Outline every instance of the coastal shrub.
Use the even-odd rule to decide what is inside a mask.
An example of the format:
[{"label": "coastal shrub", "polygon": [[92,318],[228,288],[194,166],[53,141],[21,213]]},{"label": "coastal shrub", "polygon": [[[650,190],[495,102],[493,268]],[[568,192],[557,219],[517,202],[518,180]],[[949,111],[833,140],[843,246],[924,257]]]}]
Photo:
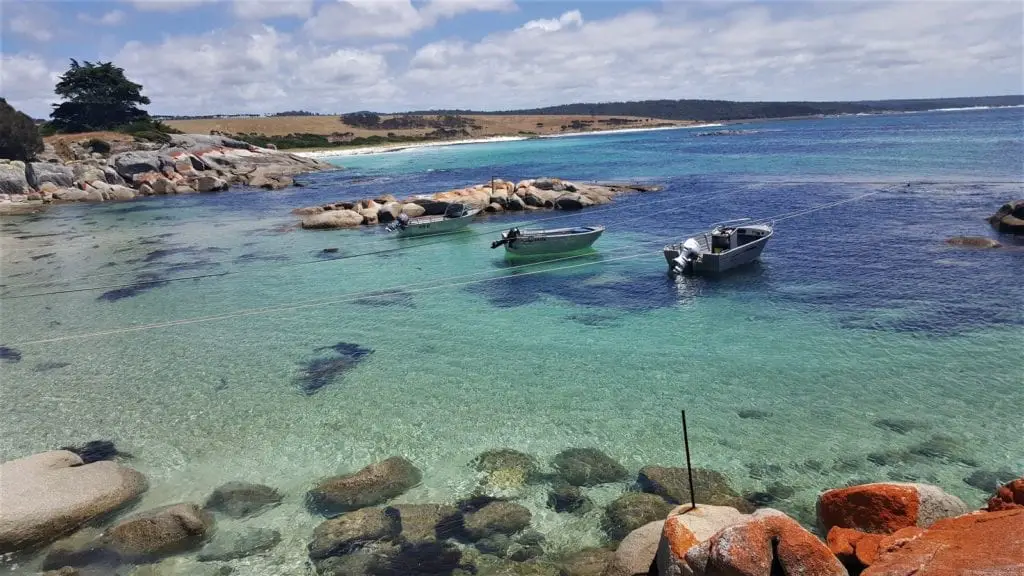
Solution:
[{"label": "coastal shrub", "polygon": [[91,138],[85,143],[87,148],[93,153],[108,154],[110,153],[111,147],[109,143],[99,138]]},{"label": "coastal shrub", "polygon": [[35,123],[31,117],[15,109],[7,103],[5,99],[0,98],[0,158],[25,161],[31,160],[35,155],[43,150],[43,142]]},{"label": "coastal shrub", "polygon": [[366,111],[362,111],[346,114],[341,116],[340,120],[347,125],[359,128],[370,129],[375,129],[379,127],[380,121],[380,115]]},{"label": "coastal shrub", "polygon": [[55,92],[63,100],[51,113],[51,125],[57,132],[73,133],[116,129],[123,126],[150,119],[149,114],[136,105],[149,105],[150,99],[142,94],[142,86],[127,79],[122,68],[115,66],[110,62],[91,63],[85,60],[82,64],[71,58],[71,65],[56,85]]}]

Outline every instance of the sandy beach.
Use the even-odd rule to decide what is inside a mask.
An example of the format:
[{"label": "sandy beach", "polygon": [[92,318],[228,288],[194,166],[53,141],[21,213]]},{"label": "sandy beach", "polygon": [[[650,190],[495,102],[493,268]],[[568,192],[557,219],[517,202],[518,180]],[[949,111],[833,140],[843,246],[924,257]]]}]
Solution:
[{"label": "sandy beach", "polygon": [[343,148],[329,148],[317,150],[309,150],[295,153],[296,155],[318,159],[325,158],[388,153],[421,148],[500,142],[519,141],[531,139],[543,139],[645,132],[716,127],[725,125],[720,123],[667,126],[602,130],[533,136],[495,136],[480,138],[453,140],[444,140],[409,143],[399,143],[374,146]]}]

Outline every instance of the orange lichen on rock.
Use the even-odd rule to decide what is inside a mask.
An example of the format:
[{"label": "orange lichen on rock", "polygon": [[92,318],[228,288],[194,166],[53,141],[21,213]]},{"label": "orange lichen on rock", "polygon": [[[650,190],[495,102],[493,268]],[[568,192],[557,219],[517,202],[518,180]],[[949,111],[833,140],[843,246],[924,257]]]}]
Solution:
[{"label": "orange lichen on rock", "polygon": [[879,551],[879,545],[884,536],[877,534],[871,534],[852,529],[835,526],[828,532],[827,543],[830,550],[847,568],[858,570],[871,565],[875,560]]},{"label": "orange lichen on rock", "polygon": [[988,502],[987,510],[992,511],[997,511],[1024,508],[1024,477],[1012,481],[999,488],[993,497]]},{"label": "orange lichen on rock", "polygon": [[996,512],[981,512],[939,521],[913,538],[907,531],[898,539],[899,533],[893,535],[883,541],[878,558],[861,576],[960,576],[972,574],[1024,575],[1024,507]]},{"label": "orange lichen on rock", "polygon": [[871,533],[889,534],[901,528],[916,526],[920,502],[917,488],[908,484],[867,484],[827,491],[820,496],[818,502],[818,519],[823,529],[828,530],[835,526],[860,530]]}]

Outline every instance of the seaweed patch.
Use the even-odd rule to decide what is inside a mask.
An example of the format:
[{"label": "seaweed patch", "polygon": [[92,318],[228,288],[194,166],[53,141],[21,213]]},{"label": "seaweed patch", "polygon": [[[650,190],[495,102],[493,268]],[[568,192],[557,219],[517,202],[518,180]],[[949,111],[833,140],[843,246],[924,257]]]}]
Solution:
[{"label": "seaweed patch", "polygon": [[302,392],[307,395],[314,394],[324,387],[334,382],[346,372],[350,370],[374,352],[373,350],[353,343],[340,342],[332,346],[316,348],[314,352],[332,351],[334,355],[323,357],[314,358],[306,363],[298,380]]},{"label": "seaweed patch", "polygon": [[21,361],[22,355],[20,351],[6,346],[0,346],[0,361],[10,363],[15,363]]}]

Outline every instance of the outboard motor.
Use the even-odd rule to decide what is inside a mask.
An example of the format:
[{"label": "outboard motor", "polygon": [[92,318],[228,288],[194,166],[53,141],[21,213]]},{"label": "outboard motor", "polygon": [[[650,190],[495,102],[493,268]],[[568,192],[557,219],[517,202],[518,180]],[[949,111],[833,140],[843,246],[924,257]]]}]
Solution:
[{"label": "outboard motor", "polygon": [[496,241],[492,243],[491,248],[493,249],[506,244],[510,244],[520,235],[519,228],[513,228],[503,235],[502,239]]},{"label": "outboard motor", "polygon": [[689,271],[692,267],[693,263],[700,255],[700,244],[693,238],[689,238],[683,244],[679,256],[673,260],[674,265],[672,270],[678,273],[683,273]]},{"label": "outboard motor", "polygon": [[410,219],[408,215],[403,212],[397,218],[393,223],[388,225],[386,229],[389,231],[393,231],[407,228]]}]

